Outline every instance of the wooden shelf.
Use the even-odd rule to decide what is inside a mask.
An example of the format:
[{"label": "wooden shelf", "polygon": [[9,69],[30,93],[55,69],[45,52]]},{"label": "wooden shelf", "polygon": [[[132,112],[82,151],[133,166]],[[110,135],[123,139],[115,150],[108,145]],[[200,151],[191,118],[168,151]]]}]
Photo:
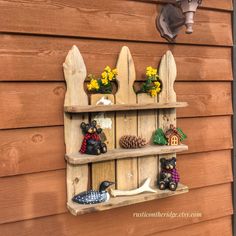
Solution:
[{"label": "wooden shelf", "polygon": [[71,213],[76,216],[92,212],[102,211],[111,209],[119,207],[126,206],[147,201],[149,201],[157,199],[165,198],[185,193],[189,192],[188,191],[188,187],[184,185],[180,184],[179,183],[177,190],[175,191],[166,190],[162,190],[156,189],[158,193],[143,193],[138,195],[132,196],[122,196],[114,198],[112,196],[109,201],[104,203],[89,205],[83,205],[75,203],[71,201],[68,202],[67,205],[68,208]]},{"label": "wooden shelf", "polygon": [[66,106],[64,107],[64,111],[70,113],[78,113],[95,112],[122,111],[137,110],[141,110],[160,109],[164,109],[175,108],[186,107],[188,104],[185,102],[175,102],[171,103],[157,103],[137,104],[127,104],[103,105],[98,105],[78,106]]},{"label": "wooden shelf", "polygon": [[166,146],[150,145],[143,148],[137,149],[121,149],[121,148],[110,150],[109,149],[107,153],[99,155],[92,155],[76,153],[70,154],[66,154],[65,159],[71,164],[84,164],[98,162],[106,161],[111,160],[127,158],[138,157],[153,155],[166,154],[175,153],[188,150],[188,146],[181,144],[183,145],[173,146]]}]

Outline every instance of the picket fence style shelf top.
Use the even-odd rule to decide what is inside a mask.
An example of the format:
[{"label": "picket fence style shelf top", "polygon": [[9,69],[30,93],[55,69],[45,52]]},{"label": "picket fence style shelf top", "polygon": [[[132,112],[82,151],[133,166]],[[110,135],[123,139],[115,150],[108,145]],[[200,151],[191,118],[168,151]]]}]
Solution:
[{"label": "picket fence style shelf top", "polygon": [[158,103],[130,104],[124,104],[104,105],[97,105],[77,106],[66,106],[64,107],[64,111],[70,113],[77,113],[96,112],[115,111],[121,111],[140,110],[160,109],[177,108],[185,107],[188,105],[187,102],[173,102],[171,103]]},{"label": "picket fence style shelf top", "polygon": [[98,162],[107,161],[111,160],[129,158],[136,157],[140,157],[153,155],[168,154],[180,152],[188,150],[188,146],[181,144],[183,145],[173,146],[165,146],[151,145],[138,149],[127,149],[119,148],[111,150],[108,150],[108,152],[104,154],[98,155],[92,155],[76,153],[70,154],[66,154],[65,157],[67,161],[71,164],[77,165],[78,164],[84,164]]},{"label": "picket fence style shelf top", "polygon": [[145,193],[133,196],[123,196],[112,198],[107,202],[97,204],[89,205],[83,205],[77,204],[71,201],[68,202],[67,205],[68,208],[71,213],[76,216],[82,214],[100,211],[108,210],[114,208],[131,205],[132,204],[140,203],[146,201],[150,201],[152,200],[165,198],[189,192],[188,191],[188,187],[182,184],[179,184],[177,189],[175,190],[177,191],[164,190],[160,190],[156,188],[152,188],[158,192],[154,193]]}]

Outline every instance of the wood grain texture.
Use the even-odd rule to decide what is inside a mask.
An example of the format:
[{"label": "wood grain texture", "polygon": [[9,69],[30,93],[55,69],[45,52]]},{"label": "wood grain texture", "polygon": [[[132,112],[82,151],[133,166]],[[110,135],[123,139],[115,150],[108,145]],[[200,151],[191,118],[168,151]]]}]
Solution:
[{"label": "wood grain texture", "polygon": [[[64,235],[93,235],[95,231],[97,235],[103,235],[106,227],[106,234],[114,235],[115,231],[119,235],[142,235],[154,233],[175,228],[222,217],[227,216],[232,214],[232,200],[231,183],[193,190],[188,193],[174,197],[152,201],[123,208],[119,208],[99,213],[91,214],[75,217],[70,214],[62,214],[14,223],[9,228],[9,224],[0,225],[0,229],[4,236],[14,235],[14,231],[23,236],[33,235],[52,235],[52,233],[59,236]],[[65,197],[63,193],[58,194],[61,190],[53,182],[51,186],[50,178],[46,178],[50,187],[50,195],[48,189],[44,192],[41,190],[46,186],[40,181],[49,176],[43,176],[42,178],[38,178],[36,182],[28,181],[27,191],[21,187],[21,182],[17,181],[17,187],[16,198],[5,197],[7,193],[6,188],[10,191],[9,187],[13,188],[8,179],[4,181],[6,185],[1,184],[1,192],[5,193],[1,196],[1,205],[7,206],[1,212],[1,222],[11,222],[17,220],[27,219],[44,215],[51,215],[60,211],[65,211]],[[159,212],[198,212],[202,213],[202,217],[196,218],[177,218],[171,219],[172,224],[170,224],[170,218],[141,218],[133,217],[134,212]],[[29,193],[33,191],[31,184],[34,184],[35,194]],[[148,219],[149,227],[145,227]],[[25,194],[23,199],[22,195],[23,190]],[[83,225],[83,227],[78,227],[78,225]],[[65,185],[64,187],[62,191],[65,191]],[[64,176],[60,179],[63,181]],[[55,176],[58,181],[58,176]]]},{"label": "wood grain texture", "polygon": [[64,138],[63,127],[49,127],[45,128],[20,129],[14,130],[1,130],[0,133],[0,177],[11,175],[15,175],[34,172],[39,172],[43,171],[60,169],[65,168],[65,164],[64,155],[65,151]]},{"label": "wood grain texture", "polygon": [[180,174],[181,182],[186,184],[190,188],[197,188],[206,185],[221,184],[225,181],[233,181],[232,170],[231,150],[223,150],[221,151],[207,152],[191,154],[182,155],[178,155],[177,168]]},{"label": "wood grain texture", "polygon": [[[223,0],[219,1],[211,0],[204,0],[198,8],[205,8],[216,9],[229,11],[233,11],[233,4],[232,0]],[[140,1],[150,3],[176,3],[176,1],[174,0],[132,0],[135,1]]]},{"label": "wood grain texture", "polygon": [[[174,85],[177,75],[177,69],[175,60],[173,55],[171,51],[169,49],[163,56],[160,63],[159,72],[159,76],[162,83],[162,90],[158,97],[160,103],[167,102],[167,103],[172,102],[176,102],[176,93],[174,89]],[[174,125],[176,128],[176,111],[175,107],[170,109],[164,110],[165,109],[159,110],[158,119],[158,128],[161,128],[164,132],[168,130],[170,127],[170,125]],[[166,159],[174,157],[176,158],[176,153],[173,153],[169,154],[159,155],[159,162],[160,163],[161,158],[166,158]],[[161,173],[161,165],[159,164],[159,170]],[[159,175],[158,178],[160,178]]]},{"label": "wood grain texture", "polygon": [[[115,161],[106,161],[108,162],[97,163],[93,163],[91,168],[92,174],[92,189],[98,190],[100,185],[102,181],[107,180],[114,182],[115,182]],[[91,114],[92,118],[92,120],[98,118],[97,122],[98,126],[99,127],[103,128],[103,132],[105,135],[107,140],[105,142],[107,146],[108,151],[112,150],[115,146],[115,118],[114,120],[115,114],[112,112],[108,112],[104,113],[99,113]],[[105,94],[92,94],[90,98],[90,104],[92,105],[96,105],[99,100],[103,97],[110,100],[114,105],[114,95],[109,94],[103,95]],[[99,123],[101,119],[101,114],[103,114],[104,119],[109,119],[108,122],[111,121],[111,128],[104,128],[99,125]]]},{"label": "wood grain texture", "polygon": [[[133,89],[133,84],[136,78],[134,62],[132,56],[128,47],[124,46],[121,50],[118,58],[116,67],[118,72],[117,79],[118,86],[118,90],[115,96],[115,104],[136,103],[136,95]],[[138,186],[137,165],[137,158],[127,158],[124,160],[116,160],[116,185],[117,189],[123,190],[127,190],[135,188]],[[115,129],[116,137],[116,148],[120,147],[119,143],[120,139],[123,135],[137,135],[137,111],[126,111],[122,112],[116,112],[115,123],[116,121],[116,131]]]},{"label": "wood grain texture", "polygon": [[184,45],[158,44],[122,41],[93,40],[89,39],[64,38],[37,36],[0,34],[0,68],[2,72],[1,81],[64,81],[64,77],[61,71],[61,66],[64,61],[67,54],[72,45],[77,45],[82,53],[88,72],[93,74],[100,75],[101,69],[108,65],[115,68],[117,56],[122,46],[126,45],[130,48],[136,67],[136,76],[138,80],[144,79],[145,70],[146,66],[150,65],[154,67],[158,65],[163,54],[170,48],[175,58],[178,70],[177,80],[186,81],[219,81],[232,80],[231,47],[211,47],[191,45],[192,46]]},{"label": "wood grain texture", "polygon": [[232,228],[232,220],[231,216],[227,216],[225,217],[208,221],[190,225],[176,229],[163,232],[153,233],[155,234],[151,234],[148,236],[171,236],[169,235],[181,236],[185,235],[192,236],[197,236],[195,235],[202,236],[206,236],[204,235],[213,236],[223,236],[221,235],[227,236],[231,236],[233,235]]},{"label": "wood grain texture", "polygon": [[0,120],[0,128],[13,128],[26,127],[45,126],[42,124],[47,124],[47,126],[54,125],[59,125],[63,124],[63,102],[65,91],[65,87],[63,83],[47,83],[49,84],[41,83],[36,84],[28,83],[0,83],[0,98],[1,102],[0,105],[2,114]]},{"label": "wood grain texture", "polygon": [[[0,158],[0,170],[1,176],[14,175],[49,170],[53,170],[61,168],[64,168],[64,162],[65,146],[63,143],[63,138],[64,134],[62,125],[55,127],[35,128],[11,130],[0,130],[0,149],[1,153]],[[202,152],[226,149],[232,148],[231,125],[231,117],[229,116],[218,117],[196,118],[190,118],[178,119],[178,124],[187,134],[189,138],[184,142],[189,145],[188,153]],[[216,138],[214,130],[219,128],[217,127],[225,127],[221,130],[222,136]],[[205,135],[207,131],[209,135]]]},{"label": "wood grain texture", "polygon": [[[202,152],[206,150],[210,151],[215,150],[229,149],[233,148],[232,138],[231,129],[232,131],[231,116],[221,116],[219,117],[205,117],[201,119],[196,118],[184,119],[180,119],[177,121],[178,127],[181,127],[188,137],[184,143],[188,145],[189,149],[188,150],[189,153]],[[216,130],[220,130],[220,135],[216,136]]]},{"label": "wood grain texture", "polygon": [[[141,186],[147,178],[151,178],[150,186],[156,186],[158,173],[159,169],[159,160],[157,155],[153,155],[149,156],[138,158],[138,182],[139,186]],[[157,116],[158,112],[158,111],[154,110],[151,110],[147,111],[139,111],[138,114],[138,136],[140,136],[146,139],[146,140],[149,144],[153,144],[152,138],[154,133],[158,126]],[[152,98],[150,95],[146,94],[137,94],[137,100],[138,104],[140,104],[148,102],[157,103],[157,97]]]},{"label": "wood grain texture", "polygon": [[[64,83],[53,82],[37,83],[39,84],[31,83],[9,83],[5,82],[0,84],[0,108],[1,112],[0,121],[0,129],[18,128],[57,125],[63,125],[63,106],[65,90],[66,89]],[[212,116],[225,115],[232,114],[231,83],[225,82],[206,82],[202,83],[188,82],[176,82],[175,87],[178,100],[186,102],[190,105],[185,108],[178,108],[177,111],[178,117]]]},{"label": "wood grain texture", "polygon": [[[188,187],[184,185],[180,184],[179,184],[177,189],[176,190],[176,191],[165,190],[161,190],[156,187],[156,188],[153,189],[156,190],[156,193],[145,193],[139,194],[132,196],[121,196],[113,198],[113,197],[108,201],[110,202],[105,202],[100,204],[90,205],[79,205],[71,201],[71,202],[67,203],[68,208],[72,214],[76,216],[89,213],[102,211],[109,210],[116,208],[122,207],[145,202],[154,200],[159,199],[176,196],[181,194],[188,193]],[[119,191],[121,190],[116,190]]]},{"label": "wood grain texture", "polygon": [[214,83],[215,84],[201,82],[195,83],[186,83],[180,82],[175,84],[175,88],[177,92],[177,100],[182,101],[188,101],[188,107],[184,108],[177,109],[177,117],[186,117],[207,116],[215,116],[220,114],[229,115],[233,115],[232,100],[232,90],[231,83],[224,82]]},{"label": "wood grain texture", "polygon": [[16,177],[1,178],[0,181],[1,188],[0,193],[1,197],[0,209],[1,207],[0,219],[0,223],[12,221],[16,221],[24,219],[28,219],[46,215],[53,214],[57,214],[62,213],[66,211],[66,179],[65,170],[57,170],[59,171],[46,172],[28,175],[23,175]]},{"label": "wood grain texture", "polygon": [[118,148],[111,150],[104,154],[99,156],[95,155],[83,154],[78,153],[66,154],[66,160],[71,164],[84,164],[97,162],[101,162],[110,160],[114,160],[116,159],[120,161],[132,160],[133,158],[138,157],[153,155],[164,154],[176,152],[180,152],[188,150],[188,147],[185,145],[171,146],[163,145],[165,146],[153,145],[147,145],[146,147],[134,149],[130,149]]},{"label": "wood grain texture", "polygon": [[[150,4],[134,1],[125,1],[113,0],[114,1],[104,0],[101,2],[96,2],[91,0],[85,1],[82,0],[66,3],[62,0],[58,0],[55,2],[41,2],[28,0],[23,2],[2,1],[0,5],[2,12],[0,19],[0,28],[2,32],[8,32],[55,35],[64,35],[68,36],[117,39],[144,41],[157,42],[166,42],[160,35],[156,28],[154,22],[161,9],[161,4]],[[176,41],[183,43],[221,45],[232,45],[231,12],[210,11],[203,9],[199,9],[196,14],[194,27],[196,32],[190,36],[185,34],[182,30]],[[50,21],[50,27],[47,25]]]},{"label": "wood grain texture", "polygon": [[153,103],[153,101],[147,102],[148,100],[147,98],[146,101],[144,100],[143,104],[136,104],[132,103],[128,104],[118,104],[105,106],[101,105],[99,105],[81,106],[65,106],[64,109],[66,112],[73,113],[78,113],[95,112],[114,111],[121,111],[140,110],[149,110],[160,109],[171,108],[175,107],[178,108],[183,107],[187,107],[188,104],[185,102],[162,103]]},{"label": "wood grain texture", "polygon": [[[87,74],[86,66],[85,66],[83,58],[79,50],[75,45],[70,50],[63,64],[64,74],[67,88],[64,101],[64,106],[75,106],[81,105],[83,106],[88,105],[88,97],[84,90],[83,84]],[[80,127],[81,123],[88,121],[88,115],[80,114],[73,114],[73,115],[65,113],[64,116],[64,137],[66,148],[66,154],[77,152],[80,150],[83,139],[83,134]],[[83,191],[86,191],[89,187],[89,166],[87,165],[73,166],[67,163],[67,201],[71,200],[73,196]]]}]

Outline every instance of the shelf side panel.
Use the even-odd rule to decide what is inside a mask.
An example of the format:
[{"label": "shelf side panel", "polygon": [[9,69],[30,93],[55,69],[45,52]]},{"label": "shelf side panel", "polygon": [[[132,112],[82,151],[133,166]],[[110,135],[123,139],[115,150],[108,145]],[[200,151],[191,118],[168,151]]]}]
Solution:
[{"label": "shelf side panel", "polygon": [[[124,46],[121,50],[117,63],[118,77],[117,75],[118,86],[118,90],[115,97],[116,101],[116,104],[123,104],[136,103],[136,95],[133,89],[133,84],[135,80],[135,69],[133,60],[130,52],[128,47]],[[137,158],[131,158],[133,159],[117,160],[116,165],[116,172],[117,188],[126,190],[138,187],[137,186]],[[122,135],[137,135],[137,111],[126,111],[122,112],[116,112],[116,148],[120,147],[119,146],[119,141]]]},{"label": "shelf side panel", "polygon": [[[87,73],[85,65],[81,54],[79,50],[76,46],[73,46],[69,52],[63,65],[65,80],[66,80],[67,90],[65,96],[64,106],[84,106],[88,105],[88,98],[86,93],[85,93],[83,84]],[[80,125],[83,121],[87,123],[88,119],[87,114],[64,114],[64,130],[66,150],[66,154],[75,153],[79,151],[83,138],[82,131],[81,133]],[[73,196],[79,192],[87,190],[89,181],[89,170],[88,165],[74,166],[67,164],[67,198],[69,202]]]}]

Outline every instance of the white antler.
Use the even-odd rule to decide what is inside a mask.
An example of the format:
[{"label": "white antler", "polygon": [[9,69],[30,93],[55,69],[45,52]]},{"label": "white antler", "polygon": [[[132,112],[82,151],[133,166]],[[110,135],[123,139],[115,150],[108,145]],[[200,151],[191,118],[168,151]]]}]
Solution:
[{"label": "white antler", "polygon": [[152,179],[148,178],[141,187],[140,187],[136,189],[124,191],[122,190],[117,190],[111,189],[111,194],[113,197],[120,196],[126,196],[135,195],[145,192],[151,192],[156,193],[156,190],[153,190],[149,185],[151,180]]}]

